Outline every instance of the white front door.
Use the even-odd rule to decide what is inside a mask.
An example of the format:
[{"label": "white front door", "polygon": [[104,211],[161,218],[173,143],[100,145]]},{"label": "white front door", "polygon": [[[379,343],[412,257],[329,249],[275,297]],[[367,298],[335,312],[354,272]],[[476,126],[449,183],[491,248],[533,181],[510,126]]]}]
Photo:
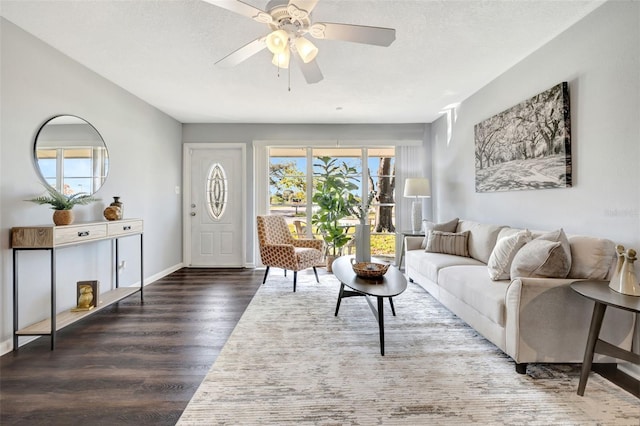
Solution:
[{"label": "white front door", "polygon": [[185,263],[191,267],[245,267],[245,223],[246,219],[245,198],[245,186],[246,157],[244,144],[185,144],[184,152],[185,158],[185,227]]}]

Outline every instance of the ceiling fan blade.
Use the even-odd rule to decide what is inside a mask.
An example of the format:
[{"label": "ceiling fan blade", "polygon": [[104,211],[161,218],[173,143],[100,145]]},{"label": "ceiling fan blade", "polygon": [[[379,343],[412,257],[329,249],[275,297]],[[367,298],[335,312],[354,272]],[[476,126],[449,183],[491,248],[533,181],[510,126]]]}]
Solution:
[{"label": "ceiling fan blade", "polygon": [[290,0],[289,2],[289,6],[294,5],[296,8],[307,12],[307,14],[311,13],[318,1],[319,0]]},{"label": "ceiling fan blade", "polygon": [[251,42],[231,53],[215,63],[217,65],[224,67],[231,67],[235,66],[266,48],[265,37],[261,37]]},{"label": "ceiling fan blade", "polygon": [[395,29],[389,28],[333,23],[316,23],[311,26],[309,31],[312,36],[319,39],[339,40],[353,42],[383,46],[389,46],[395,39]]},{"label": "ceiling fan blade", "polygon": [[308,84],[312,84],[316,83],[320,81],[324,78],[320,69],[315,59],[308,63],[304,63],[302,59],[296,51],[292,50],[291,52],[298,66],[302,72],[305,79]]},{"label": "ceiling fan blade", "polygon": [[270,14],[255,7],[238,0],[203,0],[211,4],[255,20],[261,23],[271,23],[273,19]]}]

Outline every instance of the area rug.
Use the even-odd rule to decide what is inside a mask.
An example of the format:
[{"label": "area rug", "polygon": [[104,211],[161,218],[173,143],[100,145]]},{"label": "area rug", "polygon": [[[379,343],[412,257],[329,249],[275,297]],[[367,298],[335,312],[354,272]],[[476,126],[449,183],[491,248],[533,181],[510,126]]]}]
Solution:
[{"label": "area rug", "polygon": [[300,274],[296,293],[292,292],[291,279],[272,275],[253,299],[219,356],[184,412],[178,424],[283,425],[317,424],[322,425],[447,425],[451,424],[536,425],[640,425],[640,400],[594,373],[590,376],[584,397],[577,396],[579,365],[529,365],[526,375],[516,374],[513,361],[436,301],[415,283],[394,300],[397,316],[392,316],[389,305],[385,303],[385,356],[380,355],[377,323],[363,297],[343,299],[338,317],[333,315],[340,283],[331,275],[323,275],[318,285],[311,276]]}]

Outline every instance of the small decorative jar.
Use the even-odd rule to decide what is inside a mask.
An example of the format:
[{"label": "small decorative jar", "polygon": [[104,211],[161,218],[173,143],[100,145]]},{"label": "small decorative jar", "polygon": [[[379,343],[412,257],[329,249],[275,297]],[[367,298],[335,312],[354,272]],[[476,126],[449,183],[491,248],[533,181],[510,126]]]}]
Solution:
[{"label": "small decorative jar", "polygon": [[121,212],[120,207],[116,206],[108,206],[104,211],[103,213],[105,218],[110,221],[121,219]]},{"label": "small decorative jar", "polygon": [[119,209],[119,215],[117,218],[118,220],[123,218],[124,214],[123,204],[120,200],[120,197],[118,196],[114,196],[114,201],[109,205],[111,206],[120,208]]}]

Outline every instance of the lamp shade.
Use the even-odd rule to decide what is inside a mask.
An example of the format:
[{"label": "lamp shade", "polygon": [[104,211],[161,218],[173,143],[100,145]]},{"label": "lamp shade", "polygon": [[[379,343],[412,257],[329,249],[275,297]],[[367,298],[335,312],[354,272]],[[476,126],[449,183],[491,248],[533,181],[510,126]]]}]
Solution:
[{"label": "lamp shade", "polygon": [[425,198],[431,196],[430,185],[430,181],[426,178],[408,178],[405,180],[404,193],[404,197],[416,197]]},{"label": "lamp shade", "polygon": [[282,53],[286,50],[288,46],[289,36],[286,31],[282,30],[276,30],[269,34],[266,39],[266,44],[268,49],[274,54]]},{"label": "lamp shade", "polygon": [[318,53],[318,49],[312,42],[307,39],[303,37],[298,37],[295,42],[295,46],[297,51],[304,63],[309,63],[315,58]]},{"label": "lamp shade", "polygon": [[273,58],[272,63],[280,68],[286,69],[289,67],[290,57],[290,50],[286,50],[280,53],[274,54]]}]

